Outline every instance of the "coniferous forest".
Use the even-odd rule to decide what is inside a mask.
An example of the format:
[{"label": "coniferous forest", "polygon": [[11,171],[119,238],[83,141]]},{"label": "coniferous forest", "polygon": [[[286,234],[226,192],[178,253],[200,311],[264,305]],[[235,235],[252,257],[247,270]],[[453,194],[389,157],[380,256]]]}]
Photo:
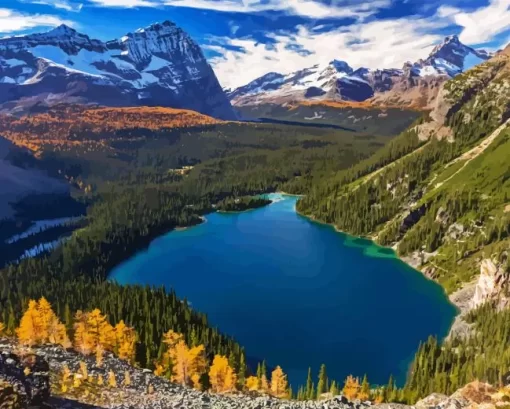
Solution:
[{"label": "coniferous forest", "polygon": [[[274,382],[268,383],[266,363],[250,369],[242,345],[209,325],[206,316],[196,311],[170,289],[120,285],[107,279],[111,269],[140,249],[148,245],[152,239],[172,229],[201,223],[201,216],[215,210],[234,211],[265,205],[265,200],[252,197],[275,190],[305,195],[297,204],[298,212],[357,236],[367,236],[386,246],[394,246],[401,257],[420,257],[420,268],[452,294],[477,277],[481,260],[490,256],[507,276],[510,221],[508,214],[510,131],[500,126],[508,119],[508,98],[502,102],[498,87],[484,89],[477,98],[465,96],[465,78],[448,82],[456,109],[444,119],[450,138],[423,137],[419,127],[431,121],[426,113],[396,138],[346,130],[273,124],[205,123],[196,126],[154,127],[153,123],[123,126],[115,111],[107,111],[113,127],[77,126],[56,144],[39,137],[37,159],[22,151],[12,160],[40,167],[56,177],[63,177],[73,186],[72,201],[86,209],[83,223],[56,249],[36,257],[6,264],[0,272],[0,320],[8,334],[14,335],[27,308],[38,309],[28,301],[46,297],[71,338],[75,339],[89,318],[74,312],[101,310],[112,329],[121,321],[138,334],[132,357],[133,362],[191,386],[205,385],[215,391],[234,388],[271,390],[275,396],[314,399],[325,393],[341,391],[352,398],[413,403],[432,392],[451,393],[474,378],[501,385],[510,367],[510,312],[497,310],[490,302],[471,312],[467,318],[473,329],[467,337],[454,337],[444,342],[432,337],[419,346],[405,385],[397,385],[391,376],[387,384],[370,388],[369,377],[329,380],[325,363],[317,377],[310,374],[304,385],[290,392],[281,367],[273,370]],[[178,353],[178,345],[197,369],[196,376],[182,377],[170,368]],[[32,119],[25,124],[21,118],[10,137],[23,139],[34,125],[41,133],[40,122]],[[207,379],[199,380],[209,366]],[[36,210],[24,207],[25,215]]]}]

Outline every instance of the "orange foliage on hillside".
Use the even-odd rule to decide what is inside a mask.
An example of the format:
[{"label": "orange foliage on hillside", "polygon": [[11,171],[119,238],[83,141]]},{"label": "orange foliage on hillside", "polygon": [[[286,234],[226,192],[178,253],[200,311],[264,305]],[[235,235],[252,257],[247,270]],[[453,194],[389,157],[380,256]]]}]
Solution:
[{"label": "orange foliage on hillside", "polygon": [[290,107],[290,110],[296,109],[300,106],[322,106],[340,109],[347,108],[355,108],[368,110],[371,109],[387,109],[392,108],[412,110],[422,110],[422,108],[416,105],[405,106],[397,104],[382,103],[369,98],[368,100],[357,102],[359,101],[337,101],[331,100],[301,101],[294,105]]},{"label": "orange foliage on hillside", "polygon": [[43,144],[60,145],[80,144],[87,139],[96,140],[105,135],[112,134],[120,130],[138,130],[145,129],[153,131],[163,129],[184,128],[222,123],[220,120],[189,110],[155,107],[96,108],[74,105],[61,105],[53,108],[46,112],[18,118],[10,115],[0,115],[0,134],[18,145],[27,147],[36,152]]}]

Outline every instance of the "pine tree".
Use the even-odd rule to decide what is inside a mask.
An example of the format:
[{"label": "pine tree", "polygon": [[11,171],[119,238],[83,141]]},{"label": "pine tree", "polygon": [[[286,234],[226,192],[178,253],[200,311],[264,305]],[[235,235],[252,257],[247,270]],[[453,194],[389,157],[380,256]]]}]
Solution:
[{"label": "pine tree", "polygon": [[336,383],[337,382],[333,380],[331,383],[330,390],[331,391],[329,391],[332,396],[337,396],[339,393],[338,388]]},{"label": "pine tree", "polygon": [[370,396],[370,386],[368,382],[367,375],[365,374],[363,378],[361,386],[361,390],[359,394],[358,395],[358,399],[362,400],[360,401],[365,401],[369,400]]},{"label": "pine tree", "polygon": [[271,381],[270,390],[272,395],[279,398],[283,398],[288,397],[288,386],[287,377],[280,366],[277,366],[271,375]]},{"label": "pine tree", "polygon": [[244,351],[242,351],[240,357],[239,367],[238,376],[238,385],[239,389],[243,388],[246,382],[246,374],[247,368],[245,360],[245,356]]},{"label": "pine tree", "polygon": [[[393,375],[390,375],[387,386],[384,390],[384,400],[387,402],[391,402],[394,397],[395,389],[396,389],[394,380]],[[438,390],[442,390],[439,387]]]},{"label": "pine tree", "polygon": [[325,364],[322,364],[320,368],[318,384],[317,385],[317,399],[320,399],[321,395],[326,392],[327,392],[328,388],[327,381],[328,383],[327,377],[326,368]]},{"label": "pine tree", "polygon": [[314,395],[313,390],[312,378],[312,374],[311,367],[309,367],[308,372],[308,373],[305,392],[306,398],[307,399],[313,399]]}]

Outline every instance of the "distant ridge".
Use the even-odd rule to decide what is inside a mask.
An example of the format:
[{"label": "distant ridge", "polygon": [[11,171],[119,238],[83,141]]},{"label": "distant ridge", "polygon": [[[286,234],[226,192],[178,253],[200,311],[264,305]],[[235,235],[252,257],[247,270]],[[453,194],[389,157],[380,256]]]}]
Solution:
[{"label": "distant ridge", "polygon": [[426,59],[421,59],[414,63],[408,62],[401,68],[371,70],[364,67],[354,69],[345,61],[334,60],[325,65],[317,65],[288,74],[271,72],[243,86],[227,91],[232,104],[239,106],[271,103],[278,104],[303,101],[315,102],[320,101],[344,101],[356,103],[366,102],[370,105],[381,105],[387,107],[397,106],[410,108],[425,109],[431,108],[436,96],[440,84],[466,70],[488,59],[493,55],[483,50],[476,50],[461,43],[456,34],[448,37],[435,47]]}]

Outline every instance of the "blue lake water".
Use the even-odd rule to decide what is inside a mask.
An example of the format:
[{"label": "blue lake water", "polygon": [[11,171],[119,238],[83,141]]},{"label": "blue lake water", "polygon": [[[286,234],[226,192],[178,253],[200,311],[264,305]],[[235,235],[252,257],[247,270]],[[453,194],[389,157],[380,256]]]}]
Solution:
[{"label": "blue lake water", "polygon": [[392,373],[402,385],[413,356],[421,340],[426,340],[429,335],[446,336],[456,312],[440,287],[396,258],[393,253],[370,242],[339,233],[329,226],[315,223],[297,214],[295,210],[296,196],[271,195],[276,202],[266,207],[242,213],[210,214],[204,224],[182,231],[175,231],[155,239],[147,250],[139,253],[115,269],[110,277],[121,283],[154,284],[174,288],[179,296],[187,299],[193,307],[208,314],[209,320],[224,332],[235,337],[245,348],[249,358],[266,359],[269,366],[282,365],[293,385],[304,383],[309,365],[317,373],[321,363],[326,363],[330,379],[343,380],[349,374],[360,376],[366,373],[372,383],[385,383]]}]

